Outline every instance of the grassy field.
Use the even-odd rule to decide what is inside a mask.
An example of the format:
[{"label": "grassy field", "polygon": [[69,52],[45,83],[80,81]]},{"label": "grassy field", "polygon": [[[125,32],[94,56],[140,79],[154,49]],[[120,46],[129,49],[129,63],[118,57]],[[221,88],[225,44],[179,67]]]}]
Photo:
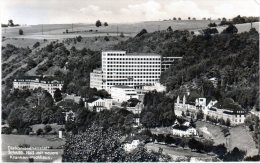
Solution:
[{"label": "grassy field", "polygon": [[[247,155],[253,155],[257,154],[257,150],[256,145],[251,134],[246,128],[245,126],[237,126],[229,129],[230,131],[230,147],[231,151],[234,147],[238,147],[240,149],[247,151]],[[223,128],[219,126],[213,125],[205,122],[199,121],[196,123],[197,129],[199,129],[203,134],[202,129],[206,130],[209,133],[204,132],[203,136],[206,138],[209,138],[213,140],[215,144],[222,144],[222,143],[226,144],[226,139],[222,131]]]},{"label": "grassy field", "polygon": [[163,149],[163,154],[167,154],[171,156],[173,159],[173,161],[183,160],[184,161],[188,161],[187,158],[189,158],[193,157],[206,159],[207,161],[211,161],[212,156],[209,156],[206,154],[201,153],[193,152],[189,149],[178,148],[174,147],[170,147],[166,145],[155,144],[153,143],[149,143],[145,145],[148,150],[158,151],[160,147],[161,148]]},{"label": "grassy field", "polygon": [[[66,143],[65,142],[63,139],[58,139],[57,136],[38,136],[18,135],[6,135],[2,134],[2,157],[3,161],[8,162],[15,161],[22,162],[20,161],[26,162],[29,160],[14,160],[10,159],[10,155],[8,153],[8,146],[13,146],[11,147],[18,146],[21,144],[28,144],[32,147],[48,147],[52,146],[54,148],[52,149],[47,149],[48,152],[58,152],[58,155],[53,155],[50,160],[43,160],[39,159],[34,161],[50,161],[60,159],[63,152],[63,149],[59,148]],[[39,151],[40,150],[35,150],[35,152]]]},{"label": "grassy field", "polygon": [[[62,34],[67,30],[72,31],[72,24],[61,24],[39,25],[35,25],[22,27],[8,28],[2,28],[2,35],[8,38],[25,38],[44,39],[42,38],[49,39],[70,38],[80,35],[84,37],[90,37],[103,36],[108,34],[111,35],[116,35],[118,31],[119,33],[123,32],[126,35],[135,36],[138,32],[144,28],[149,32],[152,32],[160,30],[164,30],[171,26],[173,30],[183,30],[185,29],[190,30],[194,30],[204,28],[206,28],[210,21],[204,20],[196,20],[198,21],[191,20],[171,21],[150,21],[137,23],[125,24],[111,24],[107,27],[101,26],[103,27],[97,27],[93,24],[73,24],[73,31],[82,31],[78,33],[66,34]],[[19,37],[18,32],[20,28],[24,31],[24,35]],[[90,30],[94,30],[92,31],[98,30],[98,33],[94,32],[88,32]],[[87,32],[81,32],[86,30]]]},{"label": "grassy field", "polygon": [[[67,28],[70,33],[72,30],[72,24],[54,24],[36,25],[21,27],[6,28],[2,28],[2,35],[7,38],[15,38],[38,39],[58,39],[73,38],[79,35],[83,37],[89,37],[106,36],[108,35],[113,36],[117,36],[117,33],[123,32],[126,36],[130,36],[132,37],[136,35],[140,31],[144,28],[149,32],[152,32],[160,30],[164,30],[171,26],[173,30],[184,30],[197,31],[201,29],[207,28],[207,26],[210,22],[207,20],[185,20],[177,21],[170,20],[166,21],[150,21],[137,23],[125,24],[111,24],[107,27],[101,26],[103,27],[97,27],[93,24],[73,24],[73,33],[63,34]],[[251,26],[249,22],[245,24],[240,24],[236,25],[239,33],[241,32],[248,31]],[[253,23],[253,27],[255,27],[259,32],[259,22],[255,22],[257,23]],[[24,33],[22,36],[18,35],[18,31],[20,28],[23,29]],[[220,26],[222,27],[217,27],[220,33],[227,26]],[[219,21],[211,21],[214,22],[219,23]],[[94,32],[89,32],[91,30]]]},{"label": "grassy field", "polygon": [[[59,129],[63,128],[64,130],[65,126],[63,125],[58,125],[55,123],[51,124],[48,124],[51,126],[52,130],[52,132],[57,132],[58,134]],[[39,128],[44,129],[44,127],[47,125],[41,124],[38,124],[30,126],[32,128],[33,132],[35,132],[36,134],[36,132]]]}]

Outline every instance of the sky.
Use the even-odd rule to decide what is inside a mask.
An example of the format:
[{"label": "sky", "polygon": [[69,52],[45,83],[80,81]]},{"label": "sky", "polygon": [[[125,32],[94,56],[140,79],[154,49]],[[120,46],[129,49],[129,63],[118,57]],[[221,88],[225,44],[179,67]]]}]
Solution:
[{"label": "sky", "polygon": [[52,24],[75,23],[93,23],[98,19],[103,22],[114,23],[129,23],[145,21],[155,21],[167,19],[171,19],[174,17],[180,17],[185,20],[189,17],[195,17],[200,20],[204,17],[215,19],[224,17],[228,18],[232,18],[238,15],[245,16],[259,16],[260,0],[1,0],[1,23],[7,23],[9,19],[12,19],[15,24],[25,24],[29,25],[38,24]]}]

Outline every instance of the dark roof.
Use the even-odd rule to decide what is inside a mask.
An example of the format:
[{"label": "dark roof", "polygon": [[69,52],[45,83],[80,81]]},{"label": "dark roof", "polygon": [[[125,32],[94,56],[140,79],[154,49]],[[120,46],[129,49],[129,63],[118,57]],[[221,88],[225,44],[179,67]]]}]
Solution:
[{"label": "dark roof", "polygon": [[87,99],[86,102],[91,103],[99,99],[100,98],[89,98],[91,99]]},{"label": "dark roof", "polygon": [[213,106],[219,109],[224,109],[229,110],[235,112],[240,111],[244,111],[244,110],[239,104],[235,102],[231,99],[225,99],[222,101],[220,101]]},{"label": "dark roof", "polygon": [[30,80],[34,80],[38,79],[40,83],[42,81],[51,82],[55,80],[56,80],[60,82],[58,79],[53,76],[20,76],[14,79],[16,80],[23,81]]},{"label": "dark roof", "polygon": [[176,125],[175,125],[171,128],[175,129],[185,131],[189,129],[190,127],[190,126]]}]

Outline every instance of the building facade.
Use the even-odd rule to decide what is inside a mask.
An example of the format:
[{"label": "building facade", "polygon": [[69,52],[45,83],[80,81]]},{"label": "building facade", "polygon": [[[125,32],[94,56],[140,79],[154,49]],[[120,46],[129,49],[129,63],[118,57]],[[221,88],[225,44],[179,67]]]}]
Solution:
[{"label": "building facade", "polygon": [[243,124],[245,120],[246,116],[246,115],[245,111],[241,110],[234,110],[224,109],[220,109],[216,107],[212,106],[214,107],[208,109],[208,111],[207,115],[213,117],[217,119],[221,119],[221,118],[226,121],[229,119],[230,120],[230,124],[233,126],[241,124]]},{"label": "building facade", "polygon": [[85,102],[85,108],[86,106],[89,110],[99,112],[105,109],[110,110],[112,107],[112,99],[110,98],[99,98],[95,99],[90,99]]},{"label": "building facade", "polygon": [[126,101],[132,98],[134,98],[138,99],[138,95],[136,89],[133,88],[128,86],[119,85],[111,87],[111,96],[115,102],[122,103],[120,102]]},{"label": "building facade", "polygon": [[102,69],[100,68],[96,69],[95,68],[91,74],[90,72],[90,86],[91,88],[95,88],[99,90],[103,89],[102,88]]},{"label": "building facade", "polygon": [[[157,54],[151,53],[126,53],[126,51],[102,51],[102,66],[101,70],[95,70],[91,73],[90,86],[91,88],[104,89],[109,92],[112,86],[120,85],[133,87],[136,88],[141,88],[144,86],[153,86],[157,83],[159,83],[160,78],[162,70],[162,65],[164,66],[163,70],[166,70],[175,60],[183,57],[160,57],[162,56]],[[162,64],[162,59],[164,61]]]},{"label": "building facade", "polygon": [[20,89],[34,89],[41,88],[47,91],[53,96],[56,89],[60,89],[61,90],[63,86],[63,81],[56,80],[51,77],[46,77],[30,76],[27,76],[23,77],[14,79],[13,84],[13,88]]}]

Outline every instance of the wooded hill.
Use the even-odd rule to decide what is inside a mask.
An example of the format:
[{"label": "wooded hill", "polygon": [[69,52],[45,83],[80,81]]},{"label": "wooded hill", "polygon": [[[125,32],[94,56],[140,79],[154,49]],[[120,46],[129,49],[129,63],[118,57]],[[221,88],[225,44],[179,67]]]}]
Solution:
[{"label": "wooded hill", "polygon": [[[142,32],[141,35],[131,38],[124,42],[122,42],[115,46],[115,49],[126,49],[130,52],[153,52],[161,54],[163,56],[183,56],[182,61],[177,63],[161,75],[161,83],[165,84],[170,95],[174,97],[187,91],[191,92],[190,100],[193,100],[197,97],[201,97],[214,98],[221,101],[223,99],[228,97],[239,103],[243,108],[250,109],[254,107],[259,109],[258,105],[259,75],[259,33],[253,28],[248,32],[238,34],[235,26],[229,27],[220,34],[211,34],[207,32],[202,35],[194,35],[186,31],[172,31],[170,27],[165,31],[150,33]],[[218,81],[217,87],[215,88],[208,78],[216,77]]]}]

